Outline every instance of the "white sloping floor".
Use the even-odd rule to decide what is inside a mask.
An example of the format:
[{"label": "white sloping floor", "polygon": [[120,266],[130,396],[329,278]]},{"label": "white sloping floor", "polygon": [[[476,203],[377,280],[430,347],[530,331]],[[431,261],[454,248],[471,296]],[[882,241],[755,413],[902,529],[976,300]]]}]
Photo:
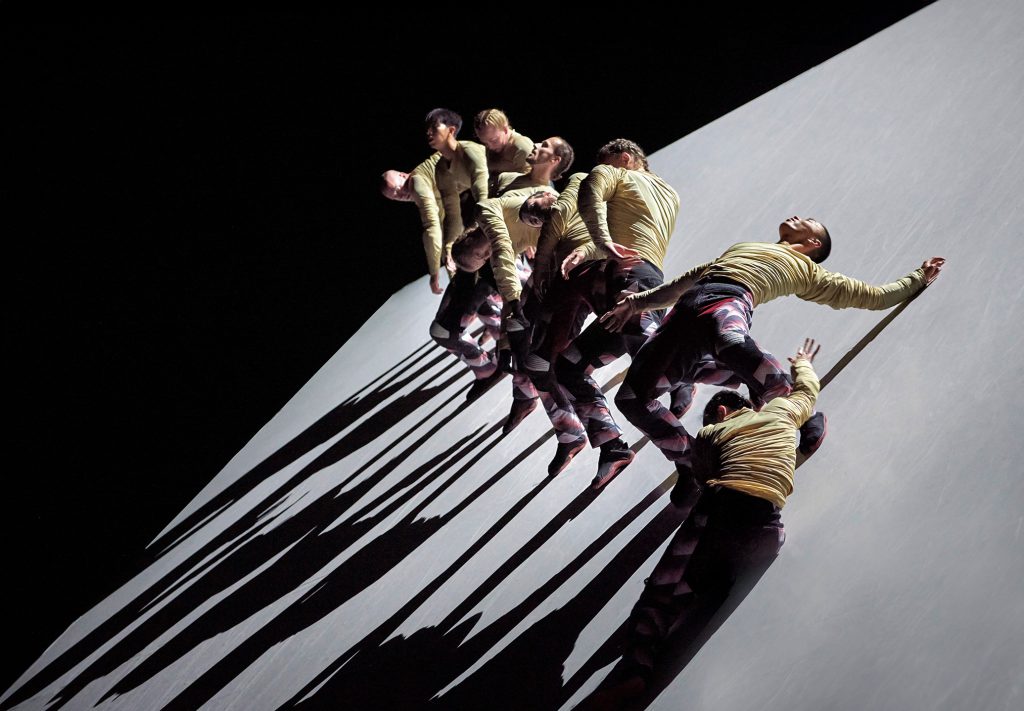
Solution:
[{"label": "white sloping floor", "polygon": [[[825,389],[819,404],[831,420],[826,445],[798,473],[796,490],[784,512],[789,539],[778,561],[686,665],[668,675],[651,709],[1014,709],[1024,707],[1024,447],[1021,442],[1021,299],[1024,90],[1024,6],[1015,0],[941,1],[654,155],[651,167],[678,188],[683,206],[665,272],[670,276],[743,240],[773,240],[777,223],[791,214],[815,216],[829,226],[836,244],[827,267],[877,283],[899,277],[935,254],[950,260],[941,279],[882,330]],[[417,708],[524,708],[570,707],[597,685],[616,656],[602,646],[624,620],[676,519],[664,493],[672,469],[650,445],[600,496],[587,491],[597,458],[590,450],[554,481],[544,475],[554,444],[540,411],[506,439],[498,433],[510,399],[504,384],[468,407],[463,398],[471,376],[428,341],[426,329],[437,303],[422,280],[397,292],[165,530],[158,561],[71,626],[4,696],[4,706],[123,709],[198,708]],[[758,309],[752,333],[781,358],[809,334],[824,343],[819,372],[826,372],[885,317],[881,312],[835,311],[788,298]],[[626,364],[606,368],[605,381]]]}]

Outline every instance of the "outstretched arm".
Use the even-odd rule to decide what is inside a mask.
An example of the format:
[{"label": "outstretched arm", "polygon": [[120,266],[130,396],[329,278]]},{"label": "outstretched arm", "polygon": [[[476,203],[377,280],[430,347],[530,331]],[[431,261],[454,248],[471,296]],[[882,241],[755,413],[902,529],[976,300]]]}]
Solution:
[{"label": "outstretched arm", "polygon": [[896,281],[877,286],[837,273],[828,271],[816,265],[810,275],[808,286],[797,294],[802,299],[830,306],[837,309],[852,308],[875,310],[887,309],[898,304],[912,296],[936,279],[945,262],[944,258],[935,257],[923,263],[921,267],[902,278]]},{"label": "outstretched arm", "polygon": [[684,293],[689,290],[712,263],[708,262],[694,267],[672,280],[652,289],[627,296],[601,317],[600,321],[609,331],[618,331],[636,314],[645,311],[673,306]]}]

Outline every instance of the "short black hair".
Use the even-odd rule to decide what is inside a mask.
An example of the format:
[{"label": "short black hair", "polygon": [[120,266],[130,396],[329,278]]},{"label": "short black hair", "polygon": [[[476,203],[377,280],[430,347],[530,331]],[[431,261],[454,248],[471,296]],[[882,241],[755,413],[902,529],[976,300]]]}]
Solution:
[{"label": "short black hair", "polygon": [[724,389],[715,393],[707,404],[703,414],[703,423],[705,426],[716,423],[716,411],[718,406],[724,406],[730,410],[737,410],[743,408],[752,408],[753,406],[750,400],[744,397],[738,392],[734,390]]},{"label": "short black hair", "polygon": [[549,191],[537,191],[527,197],[520,206],[519,217],[521,222],[524,215],[528,215],[533,216],[541,220],[547,220],[550,215],[550,208],[543,214],[535,207],[536,203],[529,202],[536,198],[549,194]]},{"label": "short black hair", "polygon": [[816,249],[813,256],[810,258],[816,263],[822,263],[827,259],[831,251],[831,238],[828,230],[822,223],[822,227],[824,234],[821,239],[821,246]]},{"label": "short black hair", "polygon": [[425,120],[425,126],[428,130],[442,123],[455,129],[456,136],[461,129],[463,121],[459,114],[449,109],[443,108],[436,108],[427,113]]}]

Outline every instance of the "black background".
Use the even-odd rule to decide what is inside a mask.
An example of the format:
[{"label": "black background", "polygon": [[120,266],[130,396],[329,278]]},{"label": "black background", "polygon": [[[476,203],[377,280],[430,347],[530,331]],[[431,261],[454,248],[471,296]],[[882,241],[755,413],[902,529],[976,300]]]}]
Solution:
[{"label": "black background", "polygon": [[[537,140],[561,134],[577,149],[577,170],[588,170],[597,148],[612,137],[627,136],[653,152],[897,21],[927,2],[844,3],[803,7],[779,3],[753,16],[736,4],[660,17],[619,13],[596,17],[544,5],[509,7],[485,14],[461,14],[452,6],[431,5],[413,14],[393,8],[360,9],[357,16],[263,14],[124,17],[6,17],[0,30],[0,53],[6,90],[4,212],[9,333],[7,491],[3,530],[8,653],[0,688],[6,688],[69,624],[149,563],[146,545],[396,289],[426,274],[415,208],[385,201],[376,191],[379,173],[388,168],[410,169],[428,155],[421,118],[435,105],[453,108],[469,123],[459,138],[472,139],[471,115],[492,105],[505,109],[517,129]],[[422,299],[434,297],[422,280]]]}]

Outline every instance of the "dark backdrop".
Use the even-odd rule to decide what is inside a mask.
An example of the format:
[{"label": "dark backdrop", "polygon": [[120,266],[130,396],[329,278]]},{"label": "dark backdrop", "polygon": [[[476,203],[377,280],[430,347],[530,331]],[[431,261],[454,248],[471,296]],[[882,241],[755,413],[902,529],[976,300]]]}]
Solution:
[{"label": "dark backdrop", "polygon": [[7,372],[10,448],[7,455],[4,576],[10,619],[6,649],[16,657],[4,665],[0,688],[5,688],[72,622],[150,560],[145,545],[395,290],[425,273],[415,207],[387,202],[375,190],[384,168],[410,169],[427,155],[421,118],[433,106],[453,107],[467,118],[486,107],[503,107],[519,130],[537,140],[560,133],[577,148],[577,169],[588,169],[598,146],[613,137],[629,136],[651,153],[834,55],[928,3],[822,3],[814,10],[783,4],[756,16],[730,5],[661,18],[622,14],[584,20],[570,11],[540,5],[505,8],[497,15],[468,15],[437,4],[411,16],[394,9],[362,9],[357,17],[260,14],[175,16],[5,17],[0,30],[0,58],[9,105],[4,117],[5,191],[10,366]]}]

